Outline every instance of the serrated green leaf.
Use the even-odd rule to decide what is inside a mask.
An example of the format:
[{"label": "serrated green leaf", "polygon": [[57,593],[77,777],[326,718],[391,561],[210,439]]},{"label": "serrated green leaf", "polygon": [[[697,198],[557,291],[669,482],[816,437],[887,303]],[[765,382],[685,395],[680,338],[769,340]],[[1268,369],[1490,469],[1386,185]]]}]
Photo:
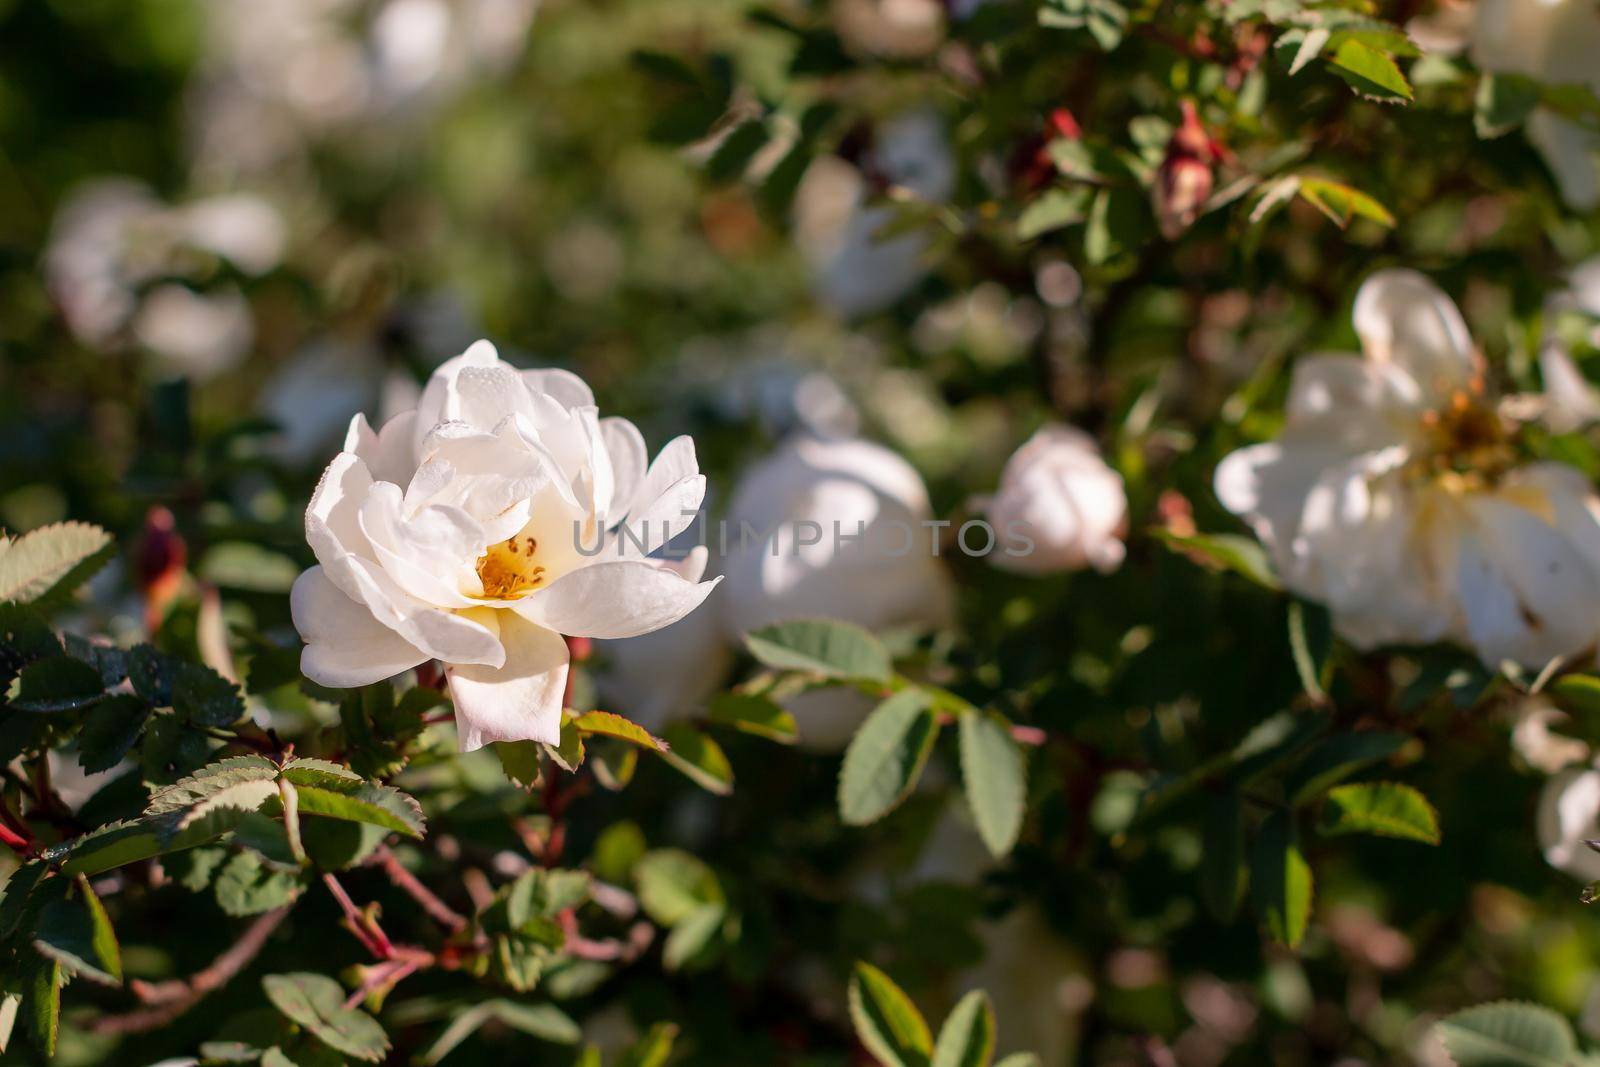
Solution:
[{"label": "serrated green leaf", "polygon": [[668,747],[658,752],[661,757],[705,790],[720,795],[726,795],[733,790],[733,768],[718,744],[708,735],[685,723],[676,723],[664,730],[662,739]]},{"label": "serrated green leaf", "polygon": [[1571,1067],[1578,1052],[1570,1024],[1550,1008],[1530,1003],[1502,1001],[1473,1007],[1450,1015],[1436,1024],[1436,1031],[1445,1048],[1458,1067]]},{"label": "serrated green leaf", "polygon": [[855,966],[848,992],[849,1010],[858,1038],[870,1054],[886,1067],[928,1067],[933,1049],[932,1036],[924,1019],[906,994],[882,971],[868,963],[858,962]]},{"label": "serrated green leaf", "polygon": [[767,666],[777,669],[798,671],[824,678],[871,681],[887,685],[890,679],[892,664],[887,650],[869,631],[855,624],[825,619],[801,619],[760,628],[745,635],[745,644],[754,657]]},{"label": "serrated green leaf", "polygon": [[232,855],[216,876],[213,887],[218,906],[227,914],[238,917],[252,916],[286,905],[298,898],[305,888],[305,879],[299,871],[287,871],[265,864],[257,852],[245,850]]},{"label": "serrated green leaf", "polygon": [[338,982],[319,974],[299,972],[263,977],[262,984],[268,998],[283,1015],[304,1028],[333,1049],[360,1060],[378,1062],[389,1049],[389,1041],[381,1026],[369,1015],[356,1009],[344,1007],[345,994]]},{"label": "serrated green leaf", "polygon": [[1535,80],[1521,75],[1486,72],[1480,78],[1475,96],[1474,125],[1479,137],[1485,139],[1498,138],[1521,126],[1541,101],[1542,94],[1540,86]]},{"label": "serrated green leaf", "polygon": [[1252,898],[1272,937],[1283,944],[1293,948],[1300,943],[1308,926],[1313,900],[1313,883],[1311,870],[1300,848],[1296,826],[1290,813],[1279,811],[1272,814],[1262,826],[1255,846],[1251,872]]},{"label": "serrated green leaf", "polygon": [[1318,830],[1325,835],[1363,833],[1438,844],[1440,837],[1437,815],[1432,806],[1422,794],[1411,786],[1393,782],[1344,784],[1327,791]]},{"label": "serrated green leaf", "polygon": [[11,707],[30,713],[50,714],[89,707],[103,698],[105,687],[98,671],[88,663],[64,655],[38,660],[23,667],[12,682],[7,694],[7,701]]},{"label": "serrated green leaf", "polygon": [[927,696],[917,689],[907,688],[883,701],[864,721],[847,747],[840,773],[837,799],[842,820],[849,825],[867,825],[889,812],[909,794],[919,778],[938,733],[938,722],[928,705]]},{"label": "serrated green leaf", "polygon": [[738,731],[785,744],[791,744],[799,739],[799,731],[794,716],[766,695],[725,691],[716,695],[710,703],[709,718],[712,723],[730,726]]},{"label": "serrated green leaf", "polygon": [[958,718],[962,774],[965,796],[981,836],[992,855],[998,858],[1008,853],[1015,843],[1022,825],[1026,796],[1026,764],[1022,750],[1011,735],[1009,722],[996,712],[972,712]]},{"label": "serrated green leaf", "polygon": [[494,742],[491,746],[500,762],[503,770],[511,781],[525,788],[532,788],[540,779],[542,744],[532,741],[503,742]]},{"label": "serrated green leaf", "polygon": [[128,678],[136,693],[157,708],[171,706],[173,679],[176,672],[184,661],[171,657],[147,644],[140,644],[128,651]]},{"label": "serrated green leaf", "polygon": [[53,900],[42,909],[37,927],[33,932],[33,946],[40,954],[64,967],[69,972],[105,985],[120,986],[122,982],[122,969],[119,945],[104,910],[91,890],[86,892],[87,882],[79,875],[78,897]]},{"label": "serrated green leaf", "polygon": [[0,601],[30,603],[49,598],[58,600],[84,581],[109,559],[113,548],[112,536],[98,526],[77,522],[63,522],[39,528],[16,538],[0,537]]},{"label": "serrated green leaf", "polygon": [[597,734],[620,739],[647,749],[658,751],[662,748],[661,740],[627,718],[606,711],[592,710],[575,717],[572,724],[585,734]]},{"label": "serrated green leaf", "polygon": [[1325,179],[1301,176],[1298,183],[1297,194],[1316,208],[1341,228],[1346,228],[1353,219],[1360,217],[1368,219],[1390,229],[1396,225],[1393,215],[1373,197],[1351,186]]},{"label": "serrated green leaf", "polygon": [[1049,189],[1039,195],[1024,208],[1017,220],[1016,231],[1018,240],[1029,241],[1046,233],[1085,222],[1093,193],[1082,185],[1069,189]]},{"label": "serrated green leaf", "polygon": [[204,726],[222,727],[230,726],[243,717],[245,710],[242,696],[237,686],[203,664],[184,661],[174,671],[171,680],[171,697],[173,709],[193,723]]},{"label": "serrated green leaf", "polygon": [[987,995],[982,990],[975,990],[966,994],[957,1004],[943,1024],[933,1051],[931,1067],[988,1067],[993,1056],[996,1040],[996,1027],[994,1013]]},{"label": "serrated green leaf", "polygon": [[79,762],[84,771],[91,774],[109,770],[125,758],[137,742],[150,715],[149,707],[132,694],[115,694],[100,702],[87,713],[78,736]]},{"label": "serrated green leaf", "polygon": [[363,783],[353,790],[345,792],[309,785],[297,786],[299,810],[302,815],[315,815],[374,825],[420,839],[425,834],[425,822],[420,807],[414,798],[392,787]]},{"label": "serrated green leaf", "polygon": [[1291,804],[1299,807],[1313,800],[1325,790],[1352,774],[1387,758],[1403,746],[1407,739],[1403,734],[1364,731],[1337,735],[1322,742],[1306,755],[1289,780],[1287,788]]},{"label": "serrated green leaf", "polygon": [[24,1006],[29,1027],[28,1032],[36,1048],[47,1057],[53,1057],[59,1032],[60,992],[63,982],[63,972],[60,964],[49,960],[38,960],[30,969]]},{"label": "serrated green leaf", "polygon": [[1349,84],[1359,94],[1369,99],[1387,103],[1410,102],[1414,97],[1414,92],[1392,57],[1363,41],[1352,37],[1343,41],[1326,61],[1332,70]]}]

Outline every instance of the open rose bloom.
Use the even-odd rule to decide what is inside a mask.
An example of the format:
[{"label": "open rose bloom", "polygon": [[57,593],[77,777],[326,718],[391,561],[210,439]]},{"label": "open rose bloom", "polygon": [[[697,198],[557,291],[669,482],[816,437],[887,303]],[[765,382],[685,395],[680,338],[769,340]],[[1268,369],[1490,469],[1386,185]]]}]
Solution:
[{"label": "open rose bloom", "polygon": [[1302,357],[1294,369],[1284,429],[1278,440],[1241,449],[1227,457],[1217,470],[1216,489],[1222,504],[1249,521],[1270,551],[1283,582],[1296,593],[1329,605],[1338,632],[1358,647],[1448,640],[1471,647],[1491,668],[1509,660],[1537,670],[1555,658],[1587,656],[1600,636],[1600,507],[1582,473],[1559,462],[1521,463],[1514,429],[1490,403],[1465,322],[1451,300],[1418,273],[1397,270],[1377,273],[1361,287],[1353,315],[1364,353]]},{"label": "open rose bloom", "polygon": [[691,522],[706,490],[689,437],[676,438],[650,462],[639,430],[622,418],[600,418],[590,390],[578,377],[560,370],[520,371],[501,361],[485,341],[435,370],[415,410],[398,415],[376,432],[357,414],[344,445],[322,476],[306,513],[307,537],[319,563],[300,576],[292,591],[293,620],[306,642],[301,669],[318,684],[347,688],[379,681],[435,658],[445,665],[463,752],[497,740],[558,741],[569,657],[563,635],[623,639],[662,628],[694,610],[717,583],[699,581],[705,562],[703,550],[677,562],[644,557]]}]

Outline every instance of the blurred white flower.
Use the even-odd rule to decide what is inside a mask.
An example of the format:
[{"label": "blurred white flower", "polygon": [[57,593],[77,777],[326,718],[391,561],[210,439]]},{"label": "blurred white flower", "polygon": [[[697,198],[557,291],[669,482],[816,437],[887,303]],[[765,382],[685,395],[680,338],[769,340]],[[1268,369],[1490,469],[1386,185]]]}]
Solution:
[{"label": "blurred white flower", "polygon": [[[1575,312],[1593,319],[1600,318],[1600,257],[1595,257],[1579,265],[1570,275],[1568,287],[1546,299],[1544,311],[1544,337],[1541,342],[1539,357],[1544,389],[1543,412],[1546,423],[1558,433],[1570,432],[1600,420],[1600,393],[1585,378],[1571,357],[1561,332],[1561,321],[1564,316]],[[1593,331],[1592,340],[1600,340],[1600,331]]]},{"label": "blurred white flower", "polygon": [[1584,881],[1600,880],[1600,856],[1584,843],[1588,840],[1600,839],[1600,771],[1590,767],[1564,769],[1546,782],[1541,794],[1537,814],[1537,827],[1540,845],[1546,859],[1552,866]]},{"label": "blurred white flower", "polygon": [[[306,513],[307,537],[319,562],[297,580],[290,596],[294,622],[307,644],[301,659],[304,673],[319,684],[349,688],[379,681],[434,658],[445,664],[463,752],[497,740],[557,741],[568,666],[565,636],[628,638],[667,626],[697,608],[717,582],[698,582],[706,558],[702,551],[674,568],[641,556],[688,524],[705,491],[690,438],[676,438],[650,463],[641,435],[626,419],[600,419],[589,388],[576,376],[559,370],[518,371],[500,360],[490,344],[481,341],[434,372],[416,410],[395,417],[375,433],[359,414],[353,421],[344,448],[323,474]],[[617,536],[625,520],[632,537]]]},{"label": "blurred white flower", "polygon": [[358,0],[206,0],[208,39],[205,57],[191,102],[195,154],[203,169],[225,175],[268,168],[302,152],[308,142],[352,125],[408,116],[470,82],[502,71],[521,54],[538,0],[386,0],[373,4]]},{"label": "blurred white flower", "polygon": [[[949,621],[954,601],[950,580],[934,549],[931,505],[919,475],[904,459],[880,445],[857,439],[827,440],[800,435],[744,472],[722,524],[712,526],[711,547],[720,557],[725,589],[705,615],[643,638],[607,646],[613,666],[602,679],[602,691],[625,714],[652,728],[693,709],[721,684],[723,673],[690,668],[691,663],[727,662],[746,632],[779,621],[804,617],[838,618],[875,630],[897,627],[934,628]],[[802,693],[786,704],[798,721],[803,746],[820,751],[841,750],[872,705],[864,696],[841,688]]]},{"label": "blurred white flower", "polygon": [[[1446,55],[1467,50],[1475,64],[1485,71],[1527,76],[1552,85],[1576,84],[1600,91],[1600,10],[1591,0],[1477,0],[1473,3],[1445,0],[1436,13],[1407,26],[1417,44],[1428,51]],[[1600,202],[1600,135],[1542,105],[1530,114],[1525,125],[1526,136],[1547,161],[1569,206],[1588,211]]]},{"label": "blurred white flower", "polygon": [[71,192],[55,217],[44,263],[47,284],[74,335],[87,346],[108,351],[121,350],[134,340],[154,352],[171,370],[203,379],[235,366],[254,342],[254,323],[244,296],[230,283],[206,285],[216,256],[246,275],[260,275],[274,268],[283,257],[287,231],[279,212],[258,197],[236,194],[200,199],[176,207],[160,201],[143,185],[130,179],[110,178],[89,183]]},{"label": "blurred white flower", "polygon": [[872,203],[874,178],[926,201],[940,203],[954,190],[955,167],[941,119],[931,111],[916,111],[887,123],[878,130],[875,144],[862,163],[866,172],[835,156],[821,158],[809,168],[797,192],[795,204],[796,242],[812,268],[814,290],[820,300],[843,316],[853,318],[884,310],[910,290],[926,272],[922,259],[929,245],[925,233],[913,232],[879,239],[879,232],[898,216],[894,207]]},{"label": "blurred white flower", "polygon": [[1586,478],[1572,467],[1549,462],[1519,465],[1506,424],[1487,402],[1479,364],[1464,322],[1453,303],[1419,273],[1391,269],[1370,277],[1355,298],[1354,321],[1365,354],[1323,354],[1301,358],[1294,370],[1284,429],[1277,441],[1240,449],[1218,465],[1215,490],[1225,507],[1248,520],[1271,553],[1283,582],[1296,593],[1328,604],[1338,631],[1356,647],[1452,640],[1470,646],[1491,668],[1509,660],[1537,670],[1553,659],[1588,654],[1600,635],[1600,508]]},{"label": "blurred white flower", "polygon": [[1540,695],[1525,697],[1515,706],[1511,746],[1529,765],[1548,774],[1553,774],[1570,765],[1587,760],[1591,755],[1589,746],[1583,741],[1552,729],[1554,725],[1569,720],[1569,716]]},{"label": "blurred white flower", "polygon": [[1116,568],[1124,559],[1127,504],[1122,478],[1104,462],[1093,439],[1079,429],[1053,423],[1038,430],[1005,464],[996,496],[977,502],[993,526],[1000,547],[988,557],[996,566],[1026,574],[1041,574],[1092,567],[1105,573]]}]

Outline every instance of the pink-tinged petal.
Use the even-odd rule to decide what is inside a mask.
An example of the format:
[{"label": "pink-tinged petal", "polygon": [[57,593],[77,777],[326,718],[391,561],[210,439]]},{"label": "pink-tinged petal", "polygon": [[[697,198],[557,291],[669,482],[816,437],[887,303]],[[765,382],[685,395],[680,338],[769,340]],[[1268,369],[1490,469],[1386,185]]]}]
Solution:
[{"label": "pink-tinged petal", "polygon": [[301,671],[313,681],[325,686],[344,688],[361,686],[400,674],[430,657],[376,620],[368,609],[349,598],[328,579],[322,567],[311,567],[298,578],[291,589],[291,610],[294,623],[306,643],[301,660]]},{"label": "pink-tinged petal", "polygon": [[549,396],[566,409],[573,409],[595,406],[595,399],[589,387],[578,375],[564,369],[552,368],[537,370],[528,370],[519,372],[521,380],[528,393]]},{"label": "pink-tinged petal", "polygon": [[506,649],[506,662],[500,667],[451,665],[447,671],[450,692],[454,703],[460,750],[468,753],[490,742],[530,740],[558,744],[568,668],[568,649],[560,634],[504,612],[500,633]]},{"label": "pink-tinged petal", "polygon": [[1355,328],[1368,360],[1401,368],[1413,378],[1429,404],[1445,402],[1453,391],[1467,387],[1476,370],[1474,352],[1468,328],[1454,302],[1425,276],[1409,269],[1381,270],[1367,279],[1357,294],[1353,312]]},{"label": "pink-tinged petal", "polygon": [[695,584],[653,561],[628,560],[595,563],[571,572],[547,587],[513,603],[513,609],[525,618],[563,634],[603,639],[617,639],[637,636],[667,626],[688,614],[701,604],[721,579]]}]

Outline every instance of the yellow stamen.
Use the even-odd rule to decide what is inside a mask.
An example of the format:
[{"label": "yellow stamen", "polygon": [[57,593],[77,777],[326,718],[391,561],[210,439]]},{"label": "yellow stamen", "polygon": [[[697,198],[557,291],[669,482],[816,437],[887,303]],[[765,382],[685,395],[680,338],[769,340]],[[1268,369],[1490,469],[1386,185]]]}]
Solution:
[{"label": "yellow stamen", "polygon": [[476,571],[482,584],[484,597],[494,599],[515,599],[539,588],[545,582],[545,568],[533,562],[539,545],[532,536],[517,536],[491,546],[476,563]]}]

